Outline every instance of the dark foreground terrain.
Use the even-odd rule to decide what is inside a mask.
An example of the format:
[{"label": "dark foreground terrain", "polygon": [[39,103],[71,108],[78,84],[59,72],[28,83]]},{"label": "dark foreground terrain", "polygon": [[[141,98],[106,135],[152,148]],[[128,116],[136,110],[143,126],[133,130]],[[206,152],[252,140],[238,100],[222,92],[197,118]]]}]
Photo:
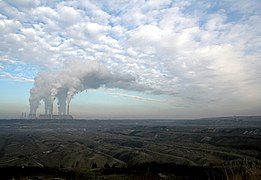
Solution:
[{"label": "dark foreground terrain", "polygon": [[261,179],[261,117],[227,117],[225,118],[215,118],[191,120],[0,120],[0,179]]}]

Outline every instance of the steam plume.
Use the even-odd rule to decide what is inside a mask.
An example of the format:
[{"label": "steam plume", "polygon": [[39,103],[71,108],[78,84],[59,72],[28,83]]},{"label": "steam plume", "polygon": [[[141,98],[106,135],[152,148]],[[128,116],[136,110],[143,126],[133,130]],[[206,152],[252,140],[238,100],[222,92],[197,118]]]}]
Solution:
[{"label": "steam plume", "polygon": [[41,100],[43,100],[45,107],[45,114],[52,114],[52,106],[56,98],[58,101],[58,112],[61,116],[66,114],[66,101],[69,106],[69,104],[74,95],[82,91],[89,89],[96,89],[102,86],[113,88],[131,89],[132,84],[135,84],[135,78],[129,75],[123,75],[111,73],[106,67],[93,61],[72,61],[65,64],[65,66],[62,70],[50,73],[39,73],[35,78],[34,87],[31,89],[30,94],[29,103],[30,101],[30,114],[35,114],[40,104]]}]

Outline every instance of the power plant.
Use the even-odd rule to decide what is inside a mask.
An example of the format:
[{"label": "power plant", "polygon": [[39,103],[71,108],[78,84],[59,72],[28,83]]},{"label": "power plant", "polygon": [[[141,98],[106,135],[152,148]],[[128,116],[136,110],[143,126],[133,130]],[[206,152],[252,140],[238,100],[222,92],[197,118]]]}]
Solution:
[{"label": "power plant", "polygon": [[73,119],[73,117],[74,116],[70,115],[70,105],[68,101],[67,106],[67,112],[66,110],[62,111],[60,111],[60,105],[58,108],[58,114],[54,114],[53,107],[54,109],[53,103],[51,104],[49,109],[45,109],[45,114],[40,114],[37,118],[37,115],[35,114],[29,114],[29,119]]}]

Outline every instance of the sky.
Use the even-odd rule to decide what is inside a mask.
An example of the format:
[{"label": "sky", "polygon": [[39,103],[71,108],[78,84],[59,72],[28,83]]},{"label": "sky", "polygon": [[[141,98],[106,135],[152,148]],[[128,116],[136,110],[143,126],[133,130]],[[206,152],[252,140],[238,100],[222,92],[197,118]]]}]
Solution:
[{"label": "sky", "polygon": [[[58,82],[66,77],[71,78],[78,72],[88,71],[94,66],[102,67],[107,74],[106,78],[100,80],[99,70],[95,71],[99,81],[99,86],[87,86],[76,91],[71,102],[71,114],[76,118],[101,119],[128,118],[192,118],[243,115],[261,115],[261,12],[261,0],[196,0],[109,0],[70,0],[66,1],[58,0],[49,1],[45,0],[0,0],[0,118],[20,118],[23,112],[30,112],[29,98],[31,88],[40,90],[44,87],[35,82],[35,77],[43,77],[45,83],[53,89],[54,81]],[[122,76],[130,77],[131,81],[119,84],[114,79],[119,76],[123,82]],[[41,99],[37,114],[44,113],[44,103]],[[56,77],[49,83],[47,79],[48,75]],[[56,100],[54,112],[58,113]]]}]

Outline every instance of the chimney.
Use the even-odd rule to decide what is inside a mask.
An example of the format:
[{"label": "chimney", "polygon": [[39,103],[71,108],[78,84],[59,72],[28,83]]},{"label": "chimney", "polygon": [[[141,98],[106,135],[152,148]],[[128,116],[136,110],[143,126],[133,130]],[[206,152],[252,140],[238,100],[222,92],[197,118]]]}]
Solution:
[{"label": "chimney", "polygon": [[50,109],[50,117],[52,120],[53,114],[53,104],[52,102]]},{"label": "chimney", "polygon": [[48,113],[48,109],[46,107],[45,109],[45,115],[49,114]]},{"label": "chimney", "polygon": [[69,101],[67,104],[67,115],[69,115]]}]

